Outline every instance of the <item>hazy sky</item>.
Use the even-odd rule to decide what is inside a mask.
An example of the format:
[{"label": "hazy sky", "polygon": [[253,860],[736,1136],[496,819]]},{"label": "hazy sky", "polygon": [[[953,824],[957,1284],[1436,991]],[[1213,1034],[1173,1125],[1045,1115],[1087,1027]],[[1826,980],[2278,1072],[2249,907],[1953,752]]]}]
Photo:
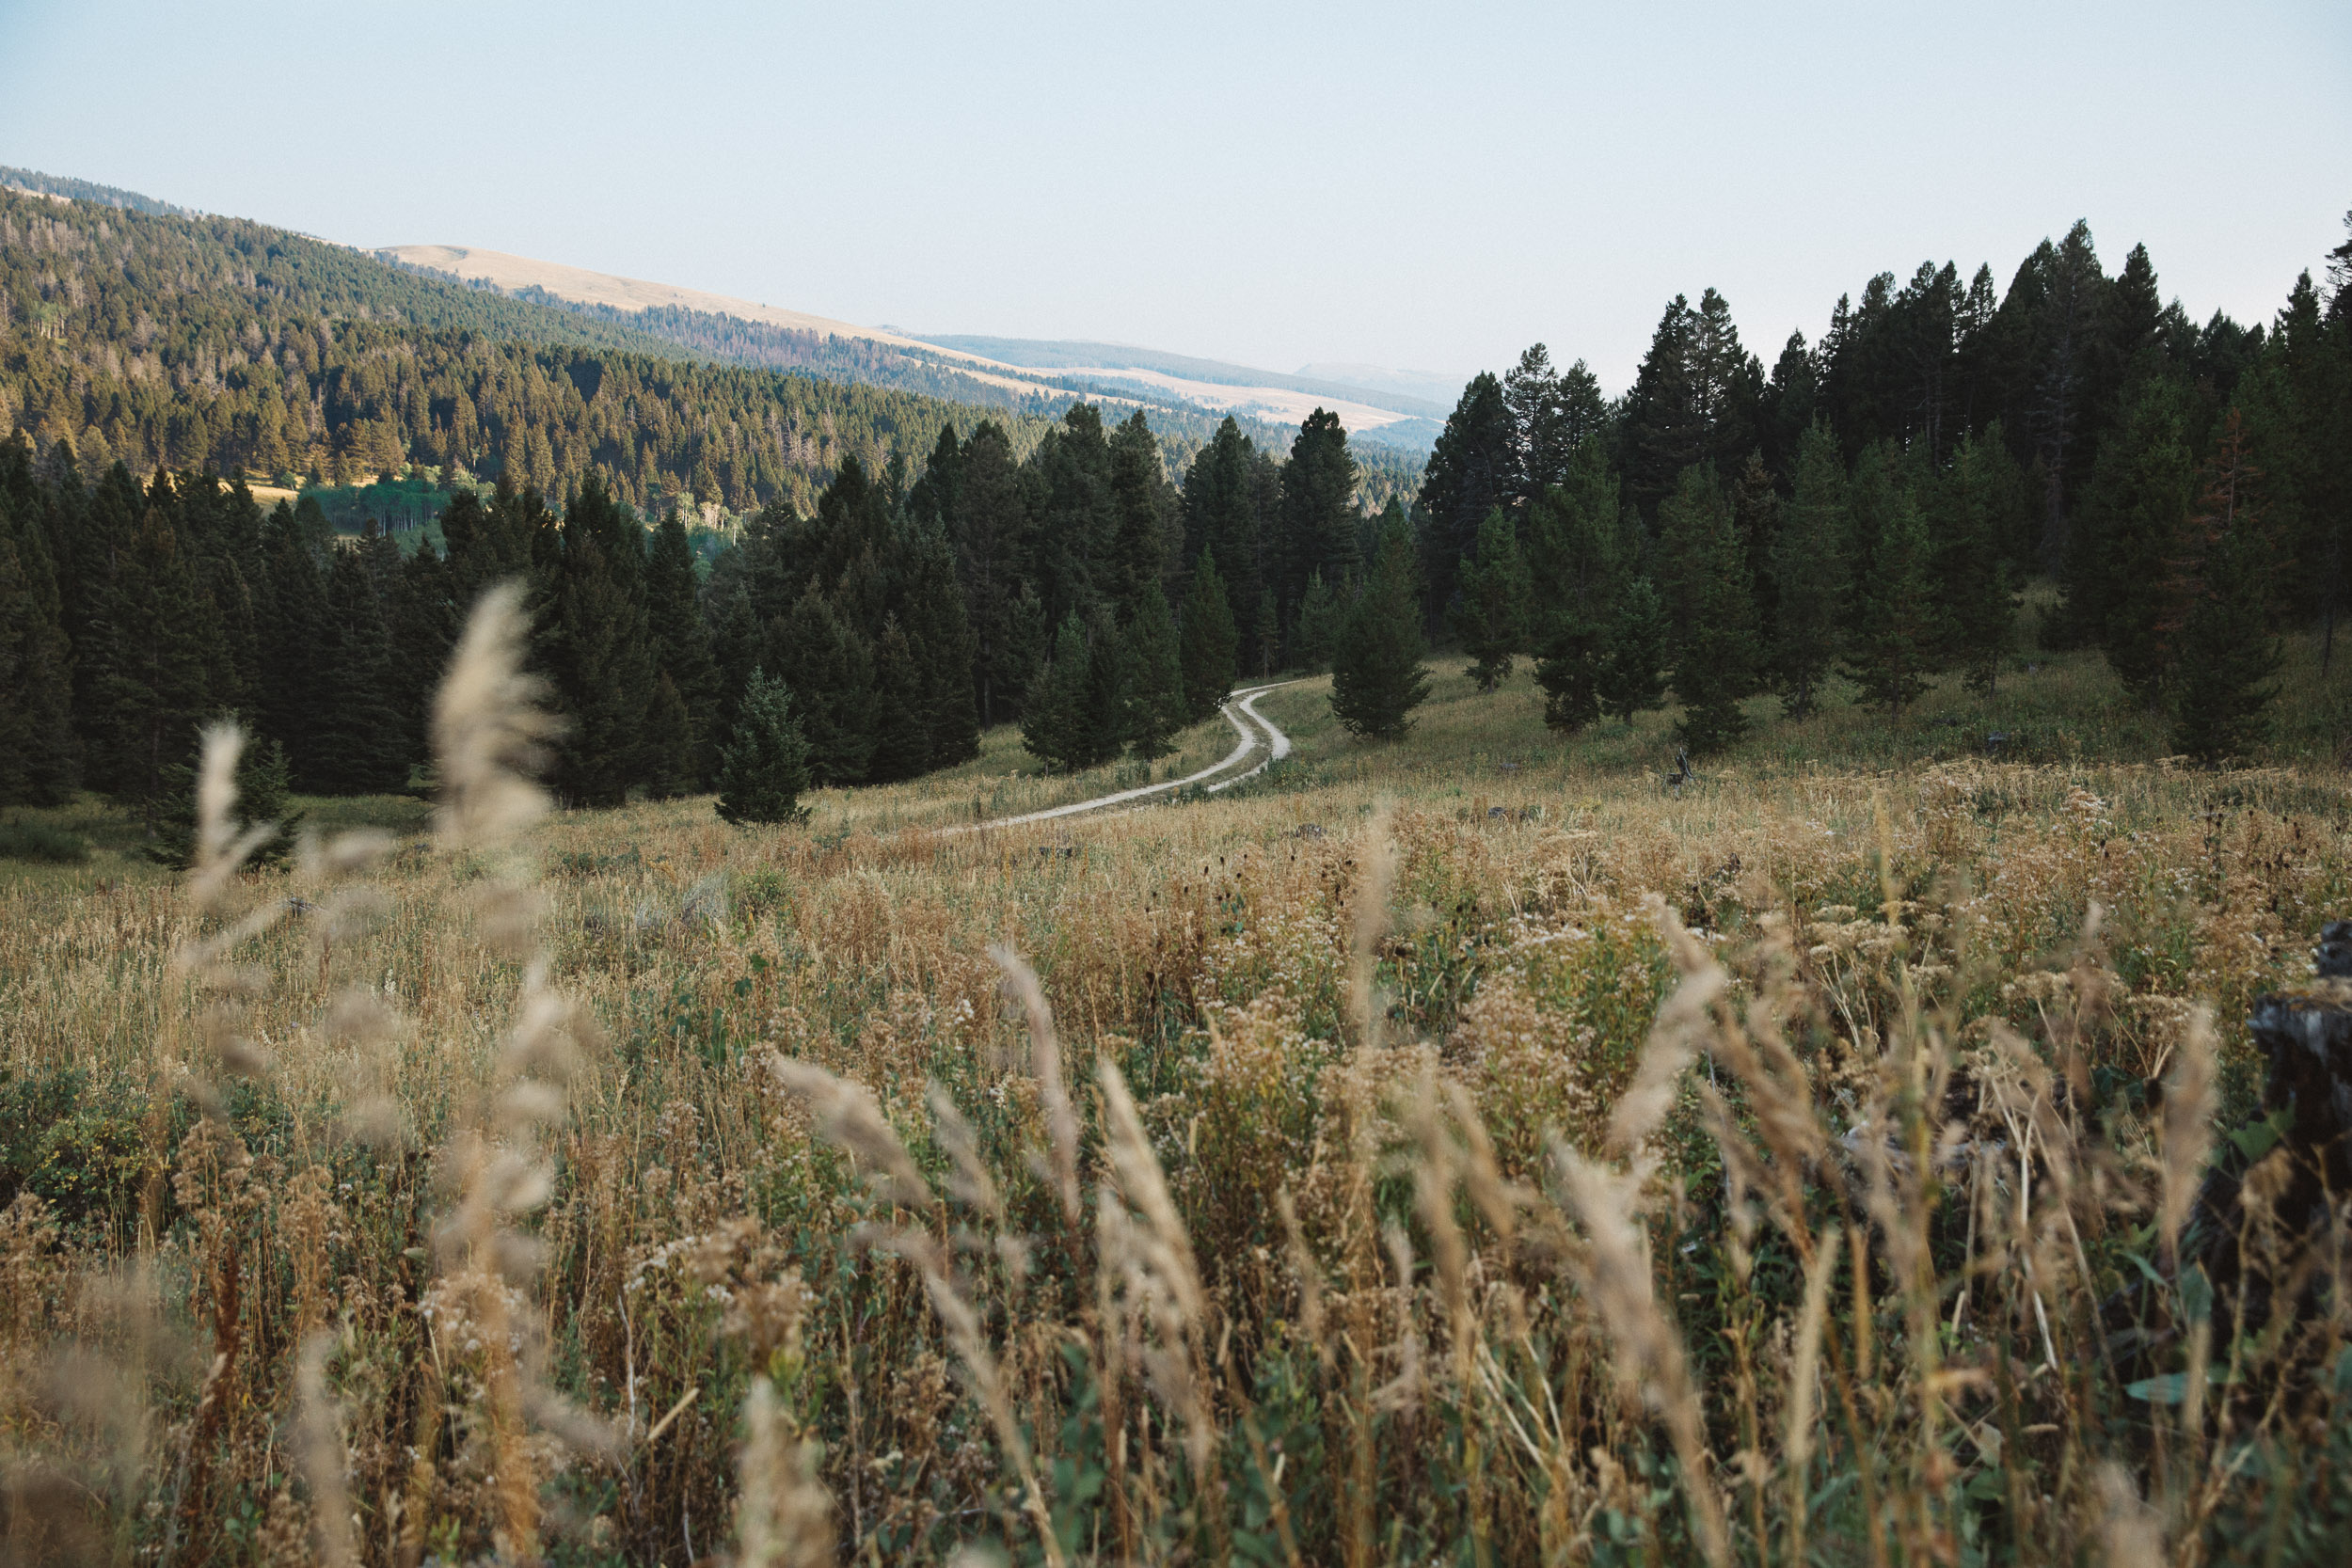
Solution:
[{"label": "hazy sky", "polygon": [[2189,311],[2266,320],[2296,275],[2340,241],[2352,195],[2352,4],[1820,6],[1015,6],[315,4],[0,0],[0,159],[364,245],[437,242],[485,246],[916,331],[1108,339],[1289,370],[1308,360],[1351,360],[1450,372],[1503,366],[1534,339],[1623,386],[1669,295],[1716,285],[1767,362],[1792,326],[1818,335],[1837,294],[1927,259],[1992,263],[2002,285],[2034,243],[2087,217],[2111,272],[2138,239]]}]

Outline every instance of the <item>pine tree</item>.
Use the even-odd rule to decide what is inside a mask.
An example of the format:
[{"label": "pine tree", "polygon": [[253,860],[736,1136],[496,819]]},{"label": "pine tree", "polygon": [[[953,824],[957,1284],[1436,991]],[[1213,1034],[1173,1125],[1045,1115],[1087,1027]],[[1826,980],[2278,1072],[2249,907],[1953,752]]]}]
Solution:
[{"label": "pine tree", "polygon": [[1352,735],[1386,740],[1400,739],[1411,727],[1411,711],[1428,697],[1429,673],[1422,663],[1424,646],[1416,592],[1413,541],[1404,527],[1392,524],[1385,530],[1367,583],[1343,620],[1334,657],[1330,704],[1334,715]]},{"label": "pine tree", "polygon": [[62,607],[47,543],[35,518],[20,520],[6,490],[0,490],[0,803],[59,804],[69,797],[78,776],[78,747],[72,726],[72,649],[63,626]]},{"label": "pine tree", "polygon": [[734,824],[795,823],[808,816],[799,798],[810,785],[806,745],[787,689],[756,668],[752,672],[721,761],[717,815]]},{"label": "pine tree", "polygon": [[1257,660],[1261,625],[1258,617],[1263,583],[1260,574],[1262,534],[1254,447],[1229,415],[1186,469],[1183,491],[1185,558],[1197,561],[1202,550],[1213,551],[1219,567],[1230,611],[1235,623],[1237,657]]},{"label": "pine tree", "polygon": [[1825,423],[1816,420],[1799,441],[1794,494],[1783,511],[1781,531],[1773,545],[1773,569],[1779,591],[1770,665],[1786,714],[1801,721],[1813,713],[1840,650],[1847,586],[1844,543],[1849,527],[1846,513],[1846,473],[1836,437]]},{"label": "pine tree", "polygon": [[1282,540],[1280,578],[1284,603],[1295,607],[1302,601],[1311,578],[1319,572],[1330,582],[1345,578],[1357,565],[1356,509],[1353,497],[1359,473],[1338,415],[1317,407],[1303,422],[1280,478]]},{"label": "pine tree", "polygon": [[1311,577],[1298,607],[1291,644],[1290,667],[1307,673],[1318,673],[1330,668],[1348,610],[1346,598],[1318,571]]},{"label": "pine tree", "polygon": [[1128,667],[1123,732],[1132,754],[1144,761],[1165,755],[1173,749],[1172,738],[1186,721],[1184,672],[1173,615],[1156,580],[1146,585],[1124,636]]},{"label": "pine tree", "polygon": [[1946,609],[1953,651],[1969,689],[1989,695],[1996,689],[2000,667],[2014,643],[2017,602],[2013,577],[2002,546],[2011,529],[2011,514],[2023,479],[2003,445],[1997,420],[1985,437],[1964,436],[1940,488],[1942,546],[1935,559],[1938,592]]},{"label": "pine tree", "polygon": [[645,605],[657,672],[672,684],[684,722],[677,741],[657,746],[651,762],[658,794],[678,794],[703,788],[716,764],[718,674],[701,609],[692,546],[678,513],[673,510],[655,531],[645,568]]},{"label": "pine tree", "polygon": [[875,666],[876,715],[873,746],[866,777],[872,783],[895,782],[919,776],[930,764],[930,740],[926,721],[929,691],[911,640],[896,616],[886,618],[876,648]]},{"label": "pine tree", "polygon": [[1625,567],[1619,525],[1618,485],[1598,438],[1587,438],[1573,453],[1562,477],[1531,504],[1528,515],[1531,642],[1536,655],[1535,682],[1544,692],[1547,727],[1573,734],[1600,717],[1600,686],[1613,610]]},{"label": "pine tree", "polygon": [[1641,575],[1629,579],[1620,591],[1608,628],[1596,695],[1604,712],[1629,723],[1638,713],[1663,706],[1665,692],[1663,675],[1668,651],[1668,627],[1662,600],[1649,578]]},{"label": "pine tree", "polygon": [[2248,434],[2240,413],[2230,411],[2214,457],[2207,465],[2188,534],[2203,546],[2193,581],[2185,585],[2187,609],[2172,641],[2174,747],[2206,761],[2249,755],[2268,733],[2266,708],[2279,690],[2271,681],[2282,662],[2280,646],[2271,628],[2267,591],[2271,563],[2263,500],[2264,476],[2251,462]]},{"label": "pine tree", "polygon": [[872,651],[812,582],[774,629],[763,664],[781,670],[787,687],[805,695],[800,716],[812,779],[824,785],[850,784],[864,781],[875,743],[875,687]]},{"label": "pine tree", "polygon": [[2201,589],[2179,633],[2177,673],[2172,692],[2175,720],[2171,742],[2178,752],[2207,760],[2248,756],[2267,735],[2267,707],[2279,691],[2272,680],[2282,661],[2280,642],[2271,631],[2263,586],[2266,553],[2255,536],[2240,530],[2217,540],[2205,557]]},{"label": "pine tree", "polygon": [[2185,433],[2186,393],[2165,377],[2143,381],[2127,402],[2122,425],[2103,443],[2094,464],[2090,500],[2074,526],[2067,584],[2068,610],[2094,629],[2111,666],[2134,695],[2152,706],[2159,697],[2167,664],[2166,638],[2183,613],[2174,564],[2185,551],[2185,532],[2195,476]]},{"label": "pine tree", "polygon": [[1109,491],[1116,520],[1111,560],[1106,569],[1104,586],[1122,619],[1133,619],[1149,590],[1160,587],[1166,568],[1165,514],[1168,489],[1157,440],[1139,407],[1110,436]]},{"label": "pine tree", "polygon": [[1051,769],[1073,773],[1103,761],[1102,745],[1090,699],[1095,682],[1086,626],[1074,610],[1066,616],[1057,635],[1053,650],[1023,704],[1021,728],[1025,748]]},{"label": "pine tree", "polygon": [[170,520],[161,508],[150,505],[137,524],[136,533],[118,555],[90,631],[91,696],[86,721],[93,782],[119,799],[146,805],[151,827],[154,811],[169,785],[169,771],[192,753],[199,721],[217,709],[213,691],[218,667],[218,636],[211,605],[190,575]]},{"label": "pine tree", "polygon": [[1849,642],[1847,673],[1860,688],[1865,701],[1887,708],[1896,721],[1927,687],[1927,676],[1941,667],[1948,632],[1931,572],[1932,546],[1922,513],[1907,490],[1899,493],[1877,543],[1869,576],[1858,586],[1859,610]]},{"label": "pine tree", "polygon": [[[288,811],[292,774],[286,751],[274,737],[246,736],[241,744],[234,771],[235,790],[234,819],[240,828],[268,824],[275,829],[258,847],[250,859],[257,864],[282,864],[294,844],[296,831],[306,813]],[[189,760],[167,768],[167,793],[158,806],[153,840],[144,847],[148,858],[174,869],[186,869],[195,858],[197,824],[196,782],[204,746],[200,736]],[[234,723],[233,716],[222,715],[217,722]]]},{"label": "pine tree", "polygon": [[1478,528],[1490,510],[1510,500],[1520,464],[1518,436],[1502,385],[1492,373],[1481,372],[1468,384],[1430,451],[1418,501],[1421,569],[1428,590],[1433,619],[1452,605],[1460,563],[1474,548]]},{"label": "pine tree", "polygon": [[329,631],[319,651],[320,677],[317,696],[322,705],[306,727],[316,741],[315,788],[326,794],[391,793],[406,788],[409,768],[392,690],[389,638],[373,579],[358,549],[339,549],[327,580],[325,604]]},{"label": "pine tree", "polygon": [[560,796],[585,807],[620,805],[632,788],[652,778],[644,720],[658,697],[658,672],[645,615],[643,529],[593,474],[571,502],[559,529],[543,526],[537,546],[546,597],[540,619],[543,651],[566,726],[553,777]]},{"label": "pine tree", "polygon": [[1184,606],[1181,636],[1181,657],[1186,714],[1193,722],[1208,719],[1221,706],[1234,687],[1239,638],[1213,547],[1203,546],[1195,564]]},{"label": "pine tree", "polygon": [[927,524],[899,546],[905,559],[904,619],[923,678],[924,717],[929,739],[929,767],[941,768],[962,762],[979,754],[979,728],[973,675],[977,656],[977,642],[945,532]]},{"label": "pine tree", "polygon": [[1475,660],[1470,672],[1482,692],[1492,692],[1510,673],[1515,655],[1526,648],[1530,591],[1529,573],[1511,519],[1499,508],[1490,511],[1479,528],[1476,553],[1461,569],[1459,593],[1453,617],[1464,648]]},{"label": "pine tree", "polygon": [[1745,546],[1710,465],[1686,467],[1673,495],[1659,509],[1664,554],[1673,575],[1667,602],[1673,628],[1673,687],[1685,710],[1680,734],[1692,752],[1708,752],[1726,747],[1745,733],[1746,720],[1740,704],[1756,686],[1756,611]]}]

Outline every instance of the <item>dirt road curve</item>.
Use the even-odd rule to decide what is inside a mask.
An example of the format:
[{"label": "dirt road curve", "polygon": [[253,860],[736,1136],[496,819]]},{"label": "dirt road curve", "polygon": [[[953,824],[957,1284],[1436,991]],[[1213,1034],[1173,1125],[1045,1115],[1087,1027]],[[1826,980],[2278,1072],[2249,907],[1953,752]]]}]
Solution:
[{"label": "dirt road curve", "polygon": [[[1290,754],[1293,747],[1288,736],[1254,706],[1259,697],[1289,682],[1277,682],[1235,692],[1219,710],[1237,734],[1237,746],[1216,765],[1187,776],[1025,815],[941,830],[955,832],[1015,826],[1057,818],[1128,803],[1215,779],[1205,786],[1209,792],[1219,791],[1256,776],[1274,761]],[[1255,752],[1263,753],[1256,764],[1244,772],[1222,778]]]}]

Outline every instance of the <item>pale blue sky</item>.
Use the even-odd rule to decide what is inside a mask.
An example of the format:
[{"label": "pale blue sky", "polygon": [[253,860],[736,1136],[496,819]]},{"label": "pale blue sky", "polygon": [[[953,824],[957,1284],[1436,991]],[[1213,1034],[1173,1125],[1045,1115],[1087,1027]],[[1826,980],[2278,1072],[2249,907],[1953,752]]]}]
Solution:
[{"label": "pale blue sky", "polygon": [[1503,365],[1536,338],[1623,386],[1667,296],[1717,285],[1767,361],[1792,326],[1817,335],[1837,293],[1925,259],[1991,261],[2001,283],[2037,240],[2086,216],[2111,270],[2140,238],[2189,310],[2266,320],[2297,273],[2340,241],[2352,195],[2352,5],[2335,4],[1860,6],[1113,7],[314,4],[0,0],[0,159],[358,244],[466,243],[919,331],[1104,338],[1287,370],[1310,360],[1354,360],[1453,372]]}]

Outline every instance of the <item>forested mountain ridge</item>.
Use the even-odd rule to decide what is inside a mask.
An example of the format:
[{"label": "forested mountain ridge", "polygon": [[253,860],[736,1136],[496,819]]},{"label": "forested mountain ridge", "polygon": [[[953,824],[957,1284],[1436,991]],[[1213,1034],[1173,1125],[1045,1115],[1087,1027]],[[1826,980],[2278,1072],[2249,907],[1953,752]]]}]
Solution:
[{"label": "forested mountain ridge", "polygon": [[[139,473],[160,467],[344,478],[421,463],[561,492],[596,471],[618,497],[642,506],[686,489],[736,512],[785,496],[810,502],[849,451],[877,465],[926,450],[943,422],[977,423],[977,409],[891,390],[701,363],[687,351],[617,324],[415,276],[343,248],[238,219],[168,217],[0,192],[0,429],[22,428],[40,445],[67,438],[91,472],[119,458]],[[1010,411],[1002,417],[1017,443],[1034,442],[1047,420]]]}]

